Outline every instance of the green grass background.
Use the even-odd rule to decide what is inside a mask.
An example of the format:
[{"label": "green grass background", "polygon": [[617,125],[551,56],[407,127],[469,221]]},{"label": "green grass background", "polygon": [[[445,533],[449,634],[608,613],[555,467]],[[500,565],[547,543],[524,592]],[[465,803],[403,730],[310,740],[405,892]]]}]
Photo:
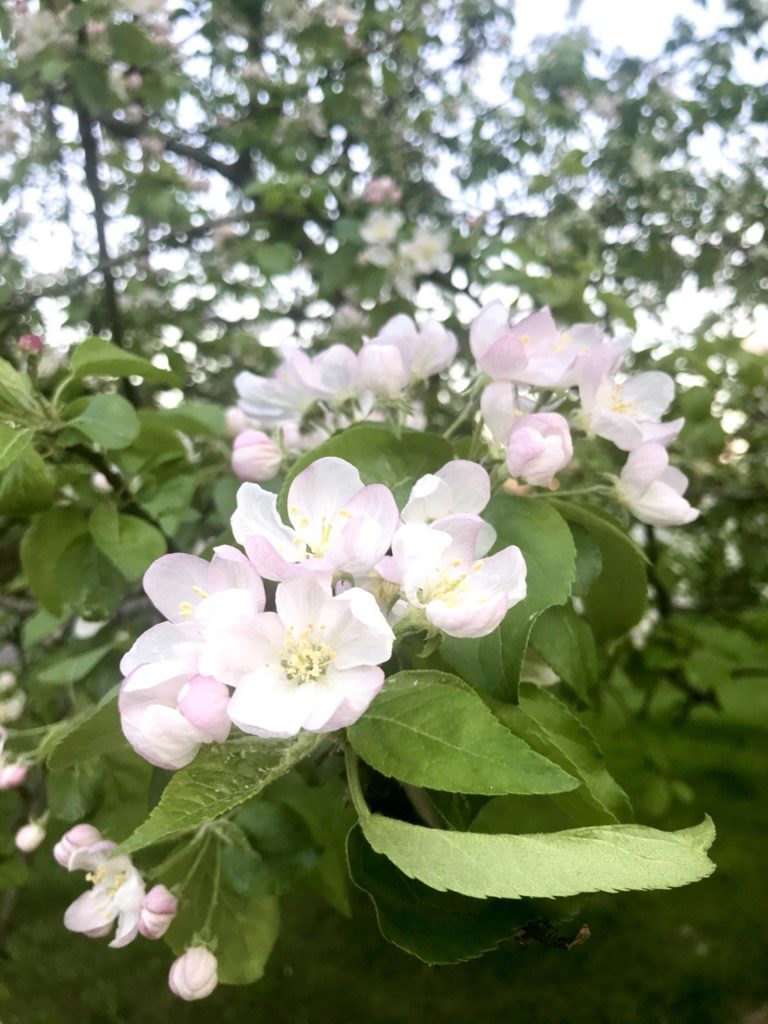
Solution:
[{"label": "green grass background", "polygon": [[[641,819],[671,827],[696,822],[706,809],[715,819],[719,835],[712,852],[719,869],[704,883],[670,892],[589,897],[575,923],[589,922],[593,938],[570,953],[511,942],[483,959],[452,967],[429,968],[386,943],[378,933],[369,903],[360,895],[352,922],[345,921],[311,895],[300,894],[285,902],[283,930],[264,981],[248,988],[220,988],[207,1002],[183,1005],[168,994],[166,976],[171,957],[164,943],[137,942],[123,951],[64,932],[60,917],[81,881],[51,868],[49,886],[25,890],[15,911],[0,968],[0,1023],[14,1024],[160,1024],[268,1022],[272,1024],[411,1024],[435,1020],[445,1024],[498,1022],[524,1024],[768,1024],[768,685],[754,678],[723,687],[723,713],[701,709],[683,725],[675,724],[667,710],[629,729],[616,717],[604,714],[592,721],[616,774],[636,801]],[[645,768],[649,753],[666,762],[672,775],[690,786],[695,796],[692,804],[675,803],[656,819],[650,813],[664,795]]]}]

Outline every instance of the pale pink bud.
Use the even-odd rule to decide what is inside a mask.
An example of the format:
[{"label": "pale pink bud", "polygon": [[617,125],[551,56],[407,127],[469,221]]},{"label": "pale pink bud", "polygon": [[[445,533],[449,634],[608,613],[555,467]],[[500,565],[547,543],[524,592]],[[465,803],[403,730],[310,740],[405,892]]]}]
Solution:
[{"label": "pale pink bud", "polygon": [[554,413],[537,413],[520,417],[511,428],[507,441],[507,465],[511,475],[534,485],[548,485],[559,471],[569,464],[573,453],[571,437],[568,423],[561,415]]},{"label": "pale pink bud", "polygon": [[94,472],[90,478],[90,483],[94,491],[101,493],[108,493],[112,491],[112,487],[107,478],[102,472]]},{"label": "pale pink bud", "polygon": [[137,71],[132,71],[125,75],[123,80],[125,87],[129,90],[137,90],[142,86],[143,81],[142,75]]},{"label": "pale pink bud", "polygon": [[43,351],[44,345],[44,338],[37,334],[21,334],[18,343],[19,349],[24,353],[38,355]]},{"label": "pale pink bud", "polygon": [[141,908],[139,917],[138,930],[145,938],[153,940],[161,938],[167,930],[176,914],[178,907],[178,902],[172,893],[163,885],[156,885],[145,895]]},{"label": "pale pink bud", "polygon": [[366,186],[365,191],[365,199],[373,205],[378,205],[389,202],[395,204],[399,202],[402,196],[401,190],[392,177],[388,176],[381,176],[372,179]]},{"label": "pale pink bud", "polygon": [[249,417],[237,406],[233,406],[226,409],[225,414],[225,432],[227,436],[235,438],[239,433],[249,430],[251,423]]},{"label": "pale pink bud", "polygon": [[28,769],[26,765],[19,763],[0,765],[0,790],[7,790],[16,788],[22,785],[27,775]]},{"label": "pale pink bud", "polygon": [[70,871],[72,857],[79,851],[90,847],[102,840],[101,832],[90,824],[78,824],[67,831],[55,845],[53,849],[53,855],[56,861],[63,867]]},{"label": "pale pink bud", "polygon": [[232,469],[241,480],[257,483],[273,479],[278,473],[283,457],[278,447],[270,437],[262,431],[246,430],[235,438],[232,455]]},{"label": "pale pink bud", "polygon": [[169,986],[174,995],[182,999],[189,1001],[205,998],[213,992],[218,983],[216,957],[205,947],[200,946],[187,949],[171,966],[168,979]]},{"label": "pale pink bud", "polygon": [[15,837],[15,845],[22,853],[32,853],[39,847],[44,840],[46,833],[44,828],[38,822],[29,822],[17,831]]}]

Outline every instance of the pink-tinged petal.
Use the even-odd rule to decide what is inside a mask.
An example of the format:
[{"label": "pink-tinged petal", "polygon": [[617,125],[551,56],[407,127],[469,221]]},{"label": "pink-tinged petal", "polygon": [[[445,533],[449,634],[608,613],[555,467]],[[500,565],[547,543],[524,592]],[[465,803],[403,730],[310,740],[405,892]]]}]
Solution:
[{"label": "pink-tinged petal", "polygon": [[405,365],[400,350],[393,345],[371,344],[364,345],[360,355],[360,373],[363,384],[374,394],[382,398],[393,400],[399,397],[410,381],[410,369]]},{"label": "pink-tinged petal", "polygon": [[201,624],[205,638],[199,669],[201,674],[212,677],[229,686],[237,686],[243,678],[260,665],[274,661],[282,648],[285,630],[276,614],[269,612],[256,613],[243,606],[239,591],[227,591],[212,597],[201,611]]},{"label": "pink-tinged petal", "polygon": [[216,742],[224,742],[229,734],[231,724],[227,712],[230,695],[229,689],[212,677],[194,676],[181,690],[178,700],[178,709],[190,722]]},{"label": "pink-tinged petal", "polygon": [[[261,537],[253,537],[245,543],[247,555],[254,568],[263,578],[274,581],[279,581],[291,578],[302,568],[311,568],[311,560],[303,561],[306,549],[303,541],[296,544],[293,550],[294,557],[289,561],[280,555],[268,539]],[[295,537],[294,542],[299,540]]]},{"label": "pink-tinged petal", "polygon": [[660,480],[656,480],[643,493],[627,504],[635,517],[648,525],[663,527],[686,525],[698,518],[700,513],[683,497],[677,491]]},{"label": "pink-tinged petal", "polygon": [[493,343],[479,362],[480,368],[493,379],[506,381],[520,379],[520,375],[527,364],[527,355],[522,340],[507,330]]},{"label": "pink-tinged petal", "polygon": [[283,459],[283,454],[277,444],[264,432],[248,429],[239,434],[234,440],[231,459],[232,470],[240,480],[257,483],[272,480],[278,475]]},{"label": "pink-tinged petal", "polygon": [[154,662],[143,665],[136,669],[125,678],[122,684],[119,699],[120,706],[129,706],[137,703],[162,702],[175,703],[178,694],[190,675],[186,665],[183,661],[171,659],[164,661]]},{"label": "pink-tinged petal", "polygon": [[496,440],[502,444],[506,443],[509,432],[513,425],[521,414],[515,387],[511,382],[503,381],[496,381],[485,388],[481,397],[481,415]]},{"label": "pink-tinged petal", "polygon": [[68,870],[80,870],[88,872],[96,871],[117,846],[114,842],[102,839],[72,851],[70,856]]},{"label": "pink-tinged petal", "polygon": [[640,446],[630,453],[621,473],[621,479],[624,484],[640,491],[644,490],[664,473],[669,463],[669,456],[667,450],[660,444],[647,443]]},{"label": "pink-tinged petal", "polygon": [[508,607],[512,607],[525,598],[527,591],[527,567],[520,549],[515,546],[508,546],[495,554],[483,559],[473,570],[469,577],[471,586],[479,593],[492,594],[502,594],[508,602]]},{"label": "pink-tinged petal", "polygon": [[354,575],[368,572],[389,551],[394,533],[399,524],[399,513],[393,496],[387,487],[378,483],[363,488],[347,502],[344,510],[341,529],[332,533],[324,561],[331,570],[342,569]]},{"label": "pink-tinged petal", "polygon": [[323,630],[321,635],[335,652],[334,667],[341,671],[362,665],[372,666],[381,664],[391,658],[394,636],[391,628],[384,617],[373,594],[356,587],[337,596],[327,604],[318,621]]},{"label": "pink-tinged petal", "polygon": [[121,713],[121,724],[127,740],[138,754],[155,766],[169,770],[176,770],[189,764],[195,757],[201,744],[208,741],[208,737],[193,725],[176,709],[160,704],[134,705]]},{"label": "pink-tinged petal", "polygon": [[416,342],[410,356],[410,367],[411,373],[416,379],[425,380],[447,368],[455,360],[458,350],[458,342],[454,334],[446,329],[442,324],[431,319],[426,321],[419,332]]},{"label": "pink-tinged petal", "polygon": [[437,476],[444,480],[450,488],[452,499],[451,514],[461,513],[480,514],[489,502],[491,495],[490,477],[485,469],[477,463],[467,460],[459,459],[448,463],[437,472]]},{"label": "pink-tinged petal", "polygon": [[470,325],[469,338],[471,352],[476,361],[480,361],[502,332],[508,328],[509,324],[507,307],[500,301],[496,300],[483,308]]},{"label": "pink-tinged petal", "polygon": [[280,584],[276,590],[275,603],[279,618],[286,627],[292,627],[296,634],[309,627],[317,626],[321,622],[326,607],[331,601],[330,577],[311,574],[305,574],[289,581]]},{"label": "pink-tinged petal", "polygon": [[664,414],[674,399],[675,387],[674,380],[667,373],[652,371],[630,377],[622,387],[622,394],[625,401],[634,404],[637,408],[637,413],[635,418],[647,421],[658,421]]},{"label": "pink-tinged petal", "polygon": [[96,889],[91,889],[80,895],[67,909],[64,916],[64,925],[68,930],[78,933],[87,933],[97,929],[101,931],[113,922],[117,915],[117,909],[104,893]]},{"label": "pink-tinged petal", "polygon": [[254,538],[264,538],[288,561],[296,561],[302,556],[294,543],[294,532],[283,524],[277,512],[277,496],[252,483],[244,483],[237,491],[237,507],[231,519],[231,527],[236,540],[247,549],[247,542]]},{"label": "pink-tinged petal", "polygon": [[250,591],[258,610],[264,610],[266,598],[262,581],[250,560],[238,549],[230,545],[220,545],[215,548],[209,574],[210,593],[232,589],[245,589]]},{"label": "pink-tinged petal", "polygon": [[192,672],[197,660],[200,638],[199,629],[194,622],[176,623],[164,622],[152,627],[139,636],[130,649],[122,658],[120,664],[121,673],[126,676],[142,665],[164,660],[183,661]]},{"label": "pink-tinged petal", "polygon": [[678,494],[683,495],[687,489],[688,485],[688,478],[680,470],[675,467],[670,466],[662,473],[660,478],[661,482],[668,486]]},{"label": "pink-tinged petal", "polygon": [[641,426],[633,419],[625,415],[599,411],[594,417],[592,423],[592,432],[596,435],[612,442],[615,446],[624,451],[631,451],[639,446],[644,441]]},{"label": "pink-tinged petal", "polygon": [[109,944],[110,948],[121,948],[129,944],[135,939],[139,932],[138,925],[138,915],[121,914],[118,918],[118,924],[115,936]]},{"label": "pink-tinged petal", "polygon": [[534,485],[548,485],[556,474],[570,462],[573,452],[569,426],[563,417],[555,413],[537,413],[521,417],[511,429],[507,442],[507,465],[511,475]]},{"label": "pink-tinged petal", "polygon": [[475,601],[460,600],[454,604],[441,600],[430,601],[426,608],[426,614],[429,621],[446,634],[460,639],[481,637],[490,634],[502,621],[508,609],[508,604],[501,595],[490,598],[485,598],[480,605]]},{"label": "pink-tinged petal", "polygon": [[171,622],[179,622],[190,617],[194,608],[207,593],[209,566],[208,562],[195,556],[179,553],[172,553],[157,559],[146,572],[143,579],[144,590],[157,609]]},{"label": "pink-tinged petal", "polygon": [[229,706],[229,715],[233,723],[244,732],[265,738],[288,738],[298,734],[303,726],[307,713],[307,705],[313,694],[313,687],[317,684],[289,682],[280,669],[261,669],[244,678],[232,697]]},{"label": "pink-tinged petal", "polygon": [[670,421],[658,423],[641,423],[639,427],[642,439],[642,443],[655,443],[668,445],[676,439],[680,433],[685,423],[685,419],[683,417]]},{"label": "pink-tinged petal", "polygon": [[397,314],[385,323],[375,338],[370,340],[371,344],[393,345],[404,350],[414,347],[418,341],[418,331],[415,323],[412,318],[404,314]]},{"label": "pink-tinged petal", "polygon": [[452,542],[450,548],[446,553],[446,558],[451,561],[458,560],[463,563],[473,562],[481,549],[487,550],[494,543],[496,536],[494,528],[478,516],[466,514],[445,517],[434,529],[451,536]]},{"label": "pink-tinged petal", "polygon": [[348,462],[333,456],[317,460],[296,476],[288,491],[288,516],[298,534],[315,550],[323,546],[325,528],[333,523],[337,515],[363,486],[358,470]]},{"label": "pink-tinged petal", "polygon": [[314,732],[328,732],[349,726],[359,719],[382,688],[385,680],[384,672],[378,667],[356,667],[345,671],[329,669],[325,678],[316,685],[316,692],[304,724],[306,730]]}]

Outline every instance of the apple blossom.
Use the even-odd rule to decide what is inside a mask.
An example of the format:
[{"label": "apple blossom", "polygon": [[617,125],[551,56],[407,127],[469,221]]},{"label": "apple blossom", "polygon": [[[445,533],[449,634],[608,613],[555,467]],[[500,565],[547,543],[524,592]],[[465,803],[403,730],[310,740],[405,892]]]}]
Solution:
[{"label": "apple blossom", "polygon": [[182,955],[175,960],[170,969],[168,983],[173,994],[182,999],[192,1001],[205,998],[212,993],[217,986],[218,982],[216,957],[205,946],[189,947]]},{"label": "apple blossom", "polygon": [[263,432],[249,429],[239,434],[234,441],[232,455],[232,468],[235,474],[241,480],[253,482],[267,481],[273,479],[279,471],[283,458],[283,454],[273,440]]},{"label": "apple blossom", "polygon": [[548,307],[533,313],[513,325],[509,325],[506,307],[498,300],[484,307],[470,326],[470,348],[479,368],[496,380],[504,380],[544,387],[558,387],[576,359],[577,347],[571,334],[559,331]]},{"label": "apple blossom", "polygon": [[380,176],[373,179],[366,184],[364,195],[366,200],[373,205],[380,205],[386,203],[390,203],[397,204],[402,197],[402,192],[392,177],[388,176]]},{"label": "apple blossom", "polygon": [[373,210],[360,228],[360,235],[364,242],[373,247],[386,246],[392,243],[396,238],[398,233],[404,222],[404,216],[398,211]]},{"label": "apple blossom", "polygon": [[53,851],[53,856],[60,865],[68,870],[73,870],[72,859],[76,853],[82,849],[92,847],[103,840],[101,832],[92,825],[83,823],[72,827],[64,834],[54,846]]},{"label": "apple blossom", "polygon": [[13,689],[16,685],[17,679],[14,672],[7,669],[0,671],[0,693],[6,693]]},{"label": "apple blossom", "polygon": [[19,762],[13,763],[6,763],[0,763],[0,791],[17,788],[23,784],[26,778],[28,771],[28,767],[24,764]]},{"label": "apple blossom", "polygon": [[116,921],[116,932],[109,946],[117,948],[130,944],[138,933],[140,911],[145,895],[145,887],[142,877],[128,856],[111,856],[116,844],[105,840],[98,840],[93,845],[80,847],[70,858],[69,869],[86,870],[86,880],[92,883],[92,888],[81,895],[68,907],[64,917],[64,925],[68,930],[92,937],[101,937],[110,933]]},{"label": "apple blossom", "polygon": [[550,484],[557,472],[566,467],[574,454],[568,422],[558,413],[536,413],[523,416],[514,423],[507,437],[506,448],[507,466],[512,477],[520,478],[531,484],[545,486]]},{"label": "apple blossom", "polygon": [[579,386],[581,406],[578,422],[588,434],[605,438],[624,451],[631,451],[645,442],[669,443],[677,437],[684,423],[682,418],[664,423],[659,422],[674,398],[674,381],[668,374],[656,371],[641,373],[622,381],[602,374],[599,366],[593,368],[582,377]]},{"label": "apple blossom", "polygon": [[671,526],[684,525],[695,520],[700,514],[684,497],[688,482],[684,474],[674,467],[669,466],[669,455],[664,445],[652,442],[640,445],[631,452],[616,484],[616,492],[619,501],[628,507],[634,516],[642,522],[654,526]]},{"label": "apple blossom", "polygon": [[293,527],[285,526],[277,513],[277,496],[254,484],[244,483],[237,493],[237,507],[231,523],[235,539],[244,546],[253,565],[267,579],[284,580],[304,569],[355,574],[368,572],[387,551],[399,520],[397,507],[389,489],[380,483],[364,486],[356,468],[342,459],[330,457],[317,460],[299,474],[290,485],[287,502],[288,517]]},{"label": "apple blossom", "polygon": [[395,637],[371,594],[355,587],[333,596],[329,578],[312,575],[303,575],[278,585],[274,611],[255,615],[234,592],[216,595],[200,610],[206,636],[201,663],[203,669],[236,688],[229,705],[229,716],[242,731],[264,737],[290,737],[303,729],[313,732],[329,732],[356,722],[384,683],[384,673],[378,666],[390,658]]},{"label": "apple blossom", "polygon": [[41,845],[45,838],[46,834],[45,828],[38,822],[29,822],[18,829],[15,835],[15,844],[18,850],[24,853],[32,853]]},{"label": "apple blossom", "polygon": [[450,250],[450,233],[445,230],[433,230],[423,226],[416,229],[411,239],[401,244],[399,248],[399,254],[402,260],[418,274],[425,275],[436,271],[446,273],[450,271],[452,262]]},{"label": "apple blossom", "polygon": [[483,511],[491,498],[491,484],[487,471],[479,464],[466,460],[454,460],[432,474],[427,474],[416,481],[401,514],[402,522],[429,524],[454,515],[464,513],[477,515]]},{"label": "apple blossom", "polygon": [[138,925],[139,932],[143,937],[154,940],[161,938],[170,926],[177,912],[178,902],[176,898],[163,884],[153,886],[145,896],[141,906]]},{"label": "apple blossom", "polygon": [[236,406],[230,406],[225,411],[225,432],[227,436],[232,438],[251,428],[251,422],[244,412]]},{"label": "apple blossom", "polygon": [[37,334],[24,334],[19,337],[18,346],[21,351],[28,354],[38,355],[43,351],[45,343],[43,337]]},{"label": "apple blossom", "polygon": [[6,724],[16,722],[22,715],[26,705],[26,696],[23,692],[18,691],[7,699],[0,701],[0,724]]},{"label": "apple blossom", "polygon": [[400,528],[393,539],[392,556],[379,563],[379,572],[388,580],[399,583],[404,597],[415,614],[415,621],[422,619],[449,635],[461,638],[486,636],[498,626],[508,610],[524,598],[526,593],[526,567],[520,549],[510,546],[491,556],[483,557],[489,546],[488,524],[476,515],[455,515],[435,526],[408,524]]},{"label": "apple blossom", "polygon": [[[377,394],[397,395],[410,380],[424,380],[442,371],[452,363],[457,355],[458,345],[455,335],[435,320],[429,320],[419,329],[411,318],[403,314],[399,314],[388,321],[374,338],[366,340],[360,355],[361,365],[365,383]],[[378,347],[384,351],[375,355],[370,351]],[[384,378],[377,383],[376,372]]]},{"label": "apple blossom", "polygon": [[262,426],[273,426],[284,420],[300,419],[312,404],[318,399],[319,395],[307,385],[307,379],[312,376],[312,360],[306,353],[299,350],[292,350],[285,357],[273,376],[267,377],[244,371],[235,376],[235,386],[239,399],[239,407],[250,419]]}]

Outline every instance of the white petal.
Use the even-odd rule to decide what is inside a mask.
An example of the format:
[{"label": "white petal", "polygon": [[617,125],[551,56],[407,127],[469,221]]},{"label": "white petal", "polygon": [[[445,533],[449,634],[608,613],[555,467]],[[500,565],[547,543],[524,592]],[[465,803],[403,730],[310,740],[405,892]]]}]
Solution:
[{"label": "white petal", "polygon": [[157,609],[171,622],[177,622],[189,617],[191,613],[189,609],[194,607],[208,591],[209,562],[197,557],[181,553],[172,553],[157,559],[146,572],[143,579],[144,590]]},{"label": "white petal", "polygon": [[286,561],[297,561],[302,557],[302,553],[294,543],[294,532],[282,523],[277,511],[277,496],[252,483],[243,483],[237,493],[237,507],[231,519],[231,527],[236,540],[244,547],[249,539],[258,537],[267,540]]}]

